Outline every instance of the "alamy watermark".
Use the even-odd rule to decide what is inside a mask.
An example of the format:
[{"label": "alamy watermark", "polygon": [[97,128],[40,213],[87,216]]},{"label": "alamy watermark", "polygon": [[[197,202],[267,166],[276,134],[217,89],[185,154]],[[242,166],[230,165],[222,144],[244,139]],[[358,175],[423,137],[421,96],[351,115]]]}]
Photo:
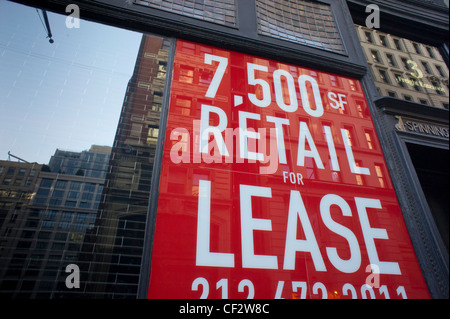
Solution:
[{"label": "alamy watermark", "polygon": [[370,264],[366,267],[365,272],[368,273],[372,273],[366,277],[366,279],[365,283],[368,288],[380,288],[380,269],[378,265],[374,264]]},{"label": "alamy watermark", "polygon": [[370,4],[366,7],[365,11],[366,13],[370,13],[367,17],[365,21],[366,27],[373,29],[373,28],[378,29],[380,28],[380,9],[378,5],[374,4]]},{"label": "alamy watermark", "polygon": [[66,18],[66,22],[65,20],[66,27],[70,29],[75,28],[80,28],[80,9],[78,5],[74,4],[70,4],[66,6],[65,12],[70,13]]},{"label": "alamy watermark", "polygon": [[66,266],[65,271],[65,272],[70,274],[66,277],[65,284],[68,289],[79,288],[80,288],[80,270],[78,265],[74,264],[70,264]]}]

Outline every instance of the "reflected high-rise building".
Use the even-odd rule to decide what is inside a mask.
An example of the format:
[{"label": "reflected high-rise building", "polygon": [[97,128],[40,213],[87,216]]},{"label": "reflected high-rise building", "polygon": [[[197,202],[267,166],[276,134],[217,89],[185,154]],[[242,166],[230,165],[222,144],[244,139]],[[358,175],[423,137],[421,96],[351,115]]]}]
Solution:
[{"label": "reflected high-rise building", "polygon": [[133,75],[129,82],[120,117],[112,150],[102,201],[99,208],[97,220],[94,228],[84,242],[83,253],[80,263],[81,273],[89,274],[83,290],[85,296],[104,298],[136,298],[144,240],[145,227],[147,218],[152,174],[158,134],[168,55],[169,42],[161,37],[144,35],[139,50]]},{"label": "reflected high-rise building", "polygon": [[65,282],[67,275],[65,271],[67,265],[77,262],[86,231],[93,227],[103,189],[105,171],[109,158],[111,147],[93,146],[88,150],[79,152],[56,150],[48,165],[24,162],[0,161],[0,296],[16,298],[59,298],[67,289]]}]

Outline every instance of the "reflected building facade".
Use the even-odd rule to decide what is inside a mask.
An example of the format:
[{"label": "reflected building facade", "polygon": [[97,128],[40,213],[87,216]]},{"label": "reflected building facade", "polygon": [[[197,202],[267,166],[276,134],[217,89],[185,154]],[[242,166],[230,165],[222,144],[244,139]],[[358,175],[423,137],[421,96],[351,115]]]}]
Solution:
[{"label": "reflected building facade", "polygon": [[104,191],[99,209],[95,227],[86,238],[80,263],[82,273],[89,274],[84,289],[86,296],[105,298],[135,298],[137,293],[148,208],[154,158],[156,149],[169,48],[168,41],[160,37],[143,35],[133,75],[129,82],[111,154]]},{"label": "reflected building facade", "polygon": [[356,29],[361,42],[362,47],[380,96],[386,96],[449,110],[449,81],[448,68],[438,49],[430,45],[426,45],[419,42],[409,40],[398,36],[357,25]]},{"label": "reflected building facade", "polygon": [[0,295],[15,298],[59,298],[62,292],[66,291],[65,280],[66,276],[65,269],[67,265],[76,262],[87,230],[93,227],[103,189],[105,169],[109,159],[110,148],[106,147],[92,146],[90,150],[81,152],[57,150],[47,165],[32,163],[19,163],[8,161],[1,161],[0,190],[1,223],[0,228],[1,239],[0,256]]}]

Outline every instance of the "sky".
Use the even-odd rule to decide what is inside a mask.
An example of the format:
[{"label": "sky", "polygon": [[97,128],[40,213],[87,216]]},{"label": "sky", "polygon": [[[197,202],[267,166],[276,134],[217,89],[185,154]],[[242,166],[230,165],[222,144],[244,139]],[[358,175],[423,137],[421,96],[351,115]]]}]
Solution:
[{"label": "sky", "polygon": [[47,12],[53,37],[54,43],[49,43],[43,23],[41,10],[3,0],[0,0],[0,160],[8,160],[8,152],[28,161],[46,164],[57,149],[80,151],[89,149],[91,145],[112,145],[127,85],[133,71],[142,35],[143,34],[83,20],[83,11],[80,12],[80,28],[66,28],[66,16]]}]

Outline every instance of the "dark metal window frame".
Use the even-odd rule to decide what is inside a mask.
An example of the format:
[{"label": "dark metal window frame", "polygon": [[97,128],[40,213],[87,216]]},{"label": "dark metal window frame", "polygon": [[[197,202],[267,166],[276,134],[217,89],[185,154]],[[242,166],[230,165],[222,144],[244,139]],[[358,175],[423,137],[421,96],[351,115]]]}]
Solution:
[{"label": "dark metal window frame", "polygon": [[353,40],[353,22],[347,8],[346,0],[315,0],[330,5],[346,54],[340,54],[284,40],[258,34],[257,28],[256,5],[255,0],[236,0],[237,8],[237,20],[236,27],[230,27],[146,6],[135,4],[131,1],[117,0],[13,0],[20,3],[43,8],[64,14],[66,6],[70,4],[77,4],[80,9],[80,18],[100,22],[141,32],[148,32],[168,37],[178,38],[243,52],[279,60],[285,62],[360,79],[366,74],[367,70],[364,62],[359,56],[358,48]]}]

